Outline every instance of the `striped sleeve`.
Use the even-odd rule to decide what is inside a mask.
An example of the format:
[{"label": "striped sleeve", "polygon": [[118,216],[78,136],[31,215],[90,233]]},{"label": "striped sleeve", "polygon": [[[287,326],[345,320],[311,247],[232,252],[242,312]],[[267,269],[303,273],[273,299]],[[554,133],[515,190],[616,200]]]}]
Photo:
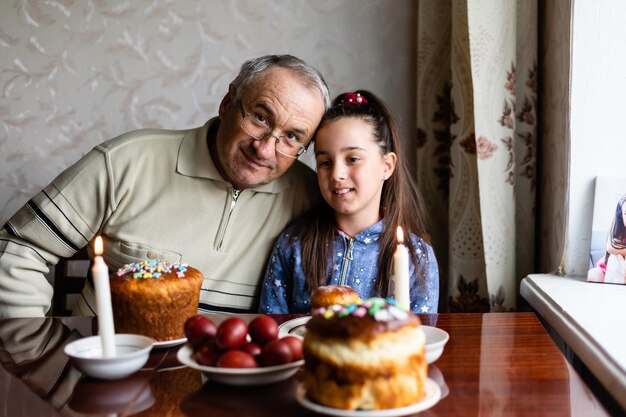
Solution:
[{"label": "striped sleeve", "polygon": [[49,185],[29,201],[5,223],[0,231],[0,317],[28,317],[45,315],[51,305],[52,289],[45,276],[51,265],[55,265],[59,259],[71,257],[91,240],[110,211],[110,194],[106,156],[100,150],[93,150],[58,177]]}]

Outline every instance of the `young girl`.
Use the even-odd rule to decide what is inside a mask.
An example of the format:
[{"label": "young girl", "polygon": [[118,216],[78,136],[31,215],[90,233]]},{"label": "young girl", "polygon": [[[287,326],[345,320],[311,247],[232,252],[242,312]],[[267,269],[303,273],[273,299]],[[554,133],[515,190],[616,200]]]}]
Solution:
[{"label": "young girl", "polygon": [[401,158],[399,133],[395,122],[383,102],[367,90],[339,95],[323,118],[315,138],[315,153],[318,181],[325,202],[319,210],[315,210],[296,220],[282,232],[271,254],[262,289],[259,311],[265,313],[310,313],[310,293],[320,285],[350,285],[363,298],[392,296],[393,255],[397,247],[396,226],[401,226],[406,237],[408,230],[411,238],[404,241],[410,252],[410,309],[417,313],[437,313],[439,284],[438,268],[432,248],[423,240],[425,233],[423,205],[408,167]]}]

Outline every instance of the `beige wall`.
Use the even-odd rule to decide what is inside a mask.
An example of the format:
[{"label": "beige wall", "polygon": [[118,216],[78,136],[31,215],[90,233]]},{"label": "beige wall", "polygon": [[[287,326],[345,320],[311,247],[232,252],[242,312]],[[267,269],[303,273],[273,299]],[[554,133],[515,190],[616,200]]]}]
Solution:
[{"label": "beige wall", "polygon": [[397,116],[408,141],[413,138],[415,75],[415,3],[411,0],[327,0],[255,1],[251,0],[211,1],[182,0],[168,1],[136,0],[121,1],[71,0],[60,2],[4,0],[0,12],[0,224],[59,173],[98,143],[128,130],[145,127],[186,128],[198,126],[214,114],[227,86],[244,60],[268,53],[292,53],[315,65],[325,76],[333,95],[347,89],[367,88],[381,95]]},{"label": "beige wall", "polygon": [[587,276],[594,197],[594,182],[596,176],[623,178],[623,132],[614,126],[623,118],[626,97],[622,87],[623,69],[626,64],[626,50],[622,41],[624,32],[622,18],[626,12],[626,5],[620,0],[597,2],[591,0],[542,2],[543,19],[542,88],[542,137],[540,181],[540,222],[538,272],[558,272],[573,276]]},{"label": "beige wall", "polygon": [[571,47],[570,96],[570,129],[571,143],[569,157],[568,221],[566,229],[564,261],[564,271],[567,275],[582,276],[587,275],[593,212],[597,209],[613,212],[614,207],[594,207],[595,183],[596,176],[613,177],[621,182],[621,190],[613,197],[615,202],[626,190],[624,171],[624,131],[620,128],[626,106],[626,95],[624,89],[624,68],[626,64],[626,47],[623,40],[626,33],[623,22],[626,14],[626,3],[622,0],[605,0],[599,3],[592,0],[575,0],[573,4],[571,19],[572,30]]}]

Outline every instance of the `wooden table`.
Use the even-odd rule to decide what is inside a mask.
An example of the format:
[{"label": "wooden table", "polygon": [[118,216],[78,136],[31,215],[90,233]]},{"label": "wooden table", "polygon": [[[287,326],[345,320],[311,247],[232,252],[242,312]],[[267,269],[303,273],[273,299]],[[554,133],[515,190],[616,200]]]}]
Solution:
[{"label": "wooden table", "polygon": [[[180,367],[175,358],[176,348],[154,350],[146,369],[120,381],[100,381],[84,377],[69,364],[63,352],[63,345],[77,338],[94,334],[95,320],[88,318],[50,318],[46,319],[0,319],[0,417],[39,416],[127,415],[150,416],[312,416],[317,415],[301,407],[294,398],[299,376],[269,386],[242,388],[223,386],[210,381],[205,382],[198,371]],[[604,416],[608,414],[561,354],[533,313],[491,313],[487,314],[455,314],[421,315],[423,323],[443,328],[451,335],[442,357],[429,367],[429,374],[442,388],[442,400],[419,416]],[[275,317],[280,323],[299,316],[281,315]]]}]

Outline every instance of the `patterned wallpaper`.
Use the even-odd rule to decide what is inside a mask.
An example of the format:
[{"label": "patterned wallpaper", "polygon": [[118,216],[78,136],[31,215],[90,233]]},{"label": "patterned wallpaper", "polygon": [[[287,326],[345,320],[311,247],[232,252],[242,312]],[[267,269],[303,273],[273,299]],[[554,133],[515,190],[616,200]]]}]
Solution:
[{"label": "patterned wallpaper", "polygon": [[411,0],[289,0],[214,0],[210,1],[176,0],[3,0],[0,15],[0,224],[59,173],[98,143],[128,130],[144,127],[188,128],[200,125],[215,113],[228,85],[244,60],[268,53],[292,53],[315,65],[325,75],[333,96],[346,89],[367,88],[381,95],[397,116],[404,132],[413,132],[415,107],[415,3]]}]

